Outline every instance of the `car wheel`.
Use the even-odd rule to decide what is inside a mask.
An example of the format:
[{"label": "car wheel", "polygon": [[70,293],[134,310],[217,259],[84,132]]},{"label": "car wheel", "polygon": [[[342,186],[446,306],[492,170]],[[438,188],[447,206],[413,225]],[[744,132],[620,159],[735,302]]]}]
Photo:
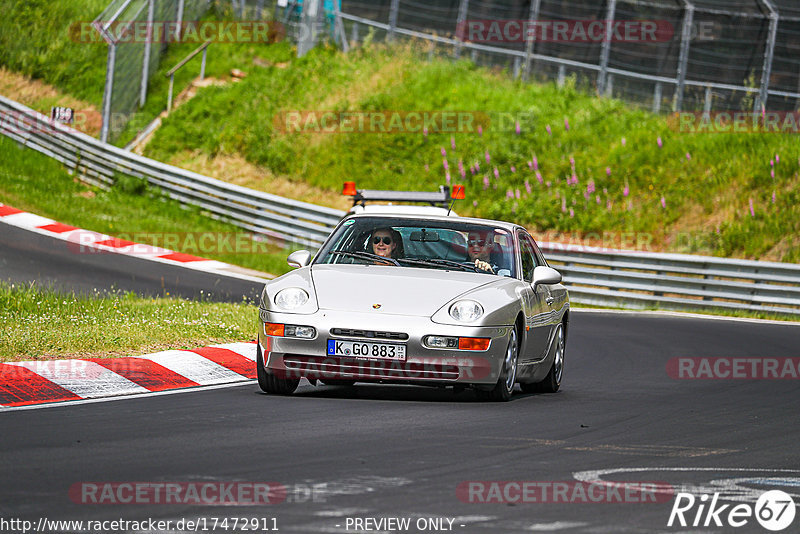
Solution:
[{"label": "car wheel", "polygon": [[483,400],[504,402],[509,400],[513,393],[516,378],[518,359],[518,339],[516,326],[514,327],[509,338],[509,342],[498,381],[490,391],[476,390],[479,398]]},{"label": "car wheel", "polygon": [[523,391],[527,392],[556,393],[559,389],[563,374],[564,363],[565,345],[564,329],[563,324],[559,324],[555,339],[556,343],[554,360],[546,377],[541,382],[529,384],[521,384]]},{"label": "car wheel", "polygon": [[283,379],[278,377],[271,373],[267,372],[264,366],[264,361],[260,345],[257,343],[257,357],[256,362],[258,383],[261,390],[266,393],[284,395],[290,395],[295,391],[299,384],[300,379]]}]

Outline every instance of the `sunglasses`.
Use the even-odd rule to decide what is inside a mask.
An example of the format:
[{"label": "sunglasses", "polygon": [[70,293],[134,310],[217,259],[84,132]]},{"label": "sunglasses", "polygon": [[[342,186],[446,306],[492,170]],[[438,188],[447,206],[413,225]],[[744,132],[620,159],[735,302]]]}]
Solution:
[{"label": "sunglasses", "polygon": [[381,241],[386,245],[390,245],[392,242],[392,238],[388,236],[382,236],[384,237],[377,236],[373,238],[372,242],[376,245],[381,243]]},{"label": "sunglasses", "polygon": [[476,246],[481,247],[485,246],[488,241],[489,240],[472,239],[468,241],[469,246]]}]

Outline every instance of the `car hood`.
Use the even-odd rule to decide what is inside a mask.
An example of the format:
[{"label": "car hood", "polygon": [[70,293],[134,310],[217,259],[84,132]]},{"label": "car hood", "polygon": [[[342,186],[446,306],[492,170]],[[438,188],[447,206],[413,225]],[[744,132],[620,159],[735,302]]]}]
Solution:
[{"label": "car hood", "polygon": [[377,311],[387,314],[430,316],[452,299],[464,293],[495,281],[497,277],[484,274],[377,265],[314,265],[311,270],[314,289],[320,309],[358,311]]}]

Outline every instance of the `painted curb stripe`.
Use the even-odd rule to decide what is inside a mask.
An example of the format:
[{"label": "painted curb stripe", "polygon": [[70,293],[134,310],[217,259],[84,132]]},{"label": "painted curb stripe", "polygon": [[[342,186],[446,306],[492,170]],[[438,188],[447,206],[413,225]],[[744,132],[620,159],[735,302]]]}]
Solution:
[{"label": "painted curb stripe", "polygon": [[251,379],[257,377],[255,367],[252,360],[229,349],[216,347],[206,347],[192,350],[192,352],[197,354],[243,376]]},{"label": "painted curb stripe", "polygon": [[147,359],[159,364],[174,372],[200,384],[216,384],[234,381],[243,379],[241,375],[203,357],[193,352],[187,351],[170,350],[142,356],[143,359]]},{"label": "painted curb stripe", "polygon": [[150,391],[161,391],[180,388],[199,386],[200,384],[174,372],[161,365],[150,360],[136,357],[125,357],[121,358],[95,358],[90,360],[122,376],[128,380]]},{"label": "painted curb stripe", "polygon": [[23,213],[23,211],[12,207],[4,205],[0,205],[0,217],[3,217],[19,213]]},{"label": "painted curb stripe", "polygon": [[114,248],[122,248],[131,246],[137,243],[121,239],[116,238],[112,238],[101,241],[96,241],[93,245],[99,245]]},{"label": "painted curb stripe", "polygon": [[68,360],[21,362],[13,362],[8,364],[26,368],[45,378],[82,398],[93,398],[111,395],[122,395],[147,392],[148,390],[105,368],[89,360],[82,360],[72,359]]},{"label": "painted curb stripe", "polygon": [[37,227],[40,229],[48,231],[59,234],[76,230],[79,228],[56,222],[53,223]]},{"label": "painted curb stripe", "polygon": [[11,407],[50,402],[74,400],[82,400],[80,397],[47,379],[24,367],[6,364],[0,364],[0,405]]},{"label": "painted curb stripe", "polygon": [[184,263],[188,262],[205,261],[210,261],[206,259],[198,257],[183,253],[179,253],[175,252],[170,254],[159,256],[159,258]]}]

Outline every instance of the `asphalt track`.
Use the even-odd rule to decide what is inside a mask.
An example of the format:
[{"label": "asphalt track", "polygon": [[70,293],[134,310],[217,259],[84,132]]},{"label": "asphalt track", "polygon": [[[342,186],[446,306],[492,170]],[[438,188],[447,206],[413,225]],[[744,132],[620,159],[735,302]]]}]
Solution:
[{"label": "asphalt track", "polygon": [[135,292],[141,295],[155,296],[168,294],[188,298],[205,298],[215,301],[241,302],[243,297],[250,300],[257,298],[264,284],[142,259],[115,253],[78,253],[75,246],[61,240],[10,225],[0,223],[0,280],[9,283],[33,283],[42,287],[52,287],[59,290],[86,294],[105,293],[112,291]]},{"label": "asphalt track", "polygon": [[[464,532],[487,533],[559,532],[637,533],[672,532],[768,532],[752,519],[745,527],[666,527],[674,497],[658,503],[604,503],[566,502],[490,503],[464,502],[457,490],[469,481],[565,482],[596,479],[653,482],[697,492],[719,492],[724,503],[754,503],[751,493],[779,487],[796,495],[800,474],[800,380],[678,380],[669,376],[666,363],[674,357],[798,357],[800,326],[604,312],[577,312],[572,315],[563,389],[555,394],[518,394],[508,403],[480,403],[472,393],[416,387],[358,385],[353,388],[303,385],[293,397],[266,396],[252,383],[234,387],[40,409],[0,412],[0,519],[97,520],[204,519],[209,533],[213,518],[274,518],[280,532]],[[278,504],[251,506],[219,506],[199,504],[83,504],[69,494],[71,486],[85,482],[236,482],[273,482],[287,487],[287,499]],[[347,528],[356,518],[409,518],[409,530]],[[2,271],[48,253],[30,242],[16,248],[25,258],[4,259]],[[441,528],[417,529],[417,519],[452,519]],[[85,263],[74,275],[91,273],[91,284],[120,271],[99,274]],[[54,269],[27,272],[57,278],[64,265],[53,259]],[[214,532],[246,532],[229,522],[227,531],[219,526]],[[193,282],[179,276],[190,294]],[[138,269],[135,284],[147,282]],[[800,518],[785,532],[797,532]]]}]

